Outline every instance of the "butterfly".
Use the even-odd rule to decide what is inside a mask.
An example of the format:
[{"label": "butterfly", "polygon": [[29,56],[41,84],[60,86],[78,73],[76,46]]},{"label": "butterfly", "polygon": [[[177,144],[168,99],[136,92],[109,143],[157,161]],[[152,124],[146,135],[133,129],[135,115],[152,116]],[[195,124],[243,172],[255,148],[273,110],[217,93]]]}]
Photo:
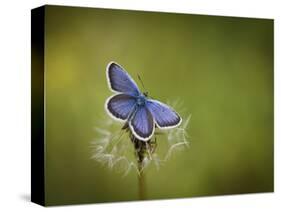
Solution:
[{"label": "butterfly", "polygon": [[168,129],[176,127],[180,125],[182,120],[180,116],[169,106],[159,101],[149,98],[147,92],[142,93],[139,89],[137,85],[130,75],[125,71],[125,69],[118,64],[114,62],[110,62],[107,66],[106,70],[106,74],[109,88],[115,94],[107,99],[105,105],[106,110],[111,117],[116,120],[125,121],[128,125],[131,131],[136,138],[142,141],[148,141],[154,135],[155,127],[162,129]]}]

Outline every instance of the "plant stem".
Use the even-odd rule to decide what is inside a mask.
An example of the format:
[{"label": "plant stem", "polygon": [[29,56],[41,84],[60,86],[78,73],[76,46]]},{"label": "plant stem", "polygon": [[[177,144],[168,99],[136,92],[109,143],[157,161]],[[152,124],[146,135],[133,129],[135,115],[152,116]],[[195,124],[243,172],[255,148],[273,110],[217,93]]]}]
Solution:
[{"label": "plant stem", "polygon": [[[130,132],[130,137],[132,142],[134,145],[136,155],[136,159],[138,164],[138,173],[139,171],[138,180],[139,198],[141,200],[145,200],[146,198],[146,188],[145,181],[144,166],[144,162],[145,154],[148,152],[146,143],[138,139],[131,133]],[[122,128],[127,129],[128,129],[127,125]]]},{"label": "plant stem", "polygon": [[145,175],[143,171],[143,164],[141,160],[139,163],[138,161],[138,165],[139,173],[140,173],[138,177],[139,193],[139,198],[140,200],[144,200],[146,199],[146,195],[145,180]]}]

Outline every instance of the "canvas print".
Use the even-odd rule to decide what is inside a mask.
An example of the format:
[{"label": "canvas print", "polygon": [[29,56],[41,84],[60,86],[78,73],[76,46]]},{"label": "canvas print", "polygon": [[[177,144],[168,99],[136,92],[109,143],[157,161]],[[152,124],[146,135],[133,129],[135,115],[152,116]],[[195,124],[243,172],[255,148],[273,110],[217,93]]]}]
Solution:
[{"label": "canvas print", "polygon": [[274,136],[273,80],[273,34],[274,22],[270,19],[247,18],[107,9],[57,6],[48,5],[32,10],[32,148],[32,201],[45,206],[75,204],[164,199],[269,192],[274,192],[273,168]]}]

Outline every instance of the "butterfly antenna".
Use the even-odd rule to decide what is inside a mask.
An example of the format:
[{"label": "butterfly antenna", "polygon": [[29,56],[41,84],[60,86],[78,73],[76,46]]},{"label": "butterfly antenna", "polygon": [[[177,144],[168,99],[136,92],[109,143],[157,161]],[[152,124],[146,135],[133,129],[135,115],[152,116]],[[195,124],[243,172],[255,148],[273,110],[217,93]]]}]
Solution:
[{"label": "butterfly antenna", "polygon": [[144,91],[145,95],[146,95],[151,98],[154,98],[152,96],[148,95],[148,94],[147,90],[146,90],[143,82],[139,74],[137,74],[139,81],[140,81],[143,88],[145,92]]},{"label": "butterfly antenna", "polygon": [[146,91],[145,87],[141,78],[139,74],[137,74],[138,78],[141,83],[142,86],[145,91]]}]

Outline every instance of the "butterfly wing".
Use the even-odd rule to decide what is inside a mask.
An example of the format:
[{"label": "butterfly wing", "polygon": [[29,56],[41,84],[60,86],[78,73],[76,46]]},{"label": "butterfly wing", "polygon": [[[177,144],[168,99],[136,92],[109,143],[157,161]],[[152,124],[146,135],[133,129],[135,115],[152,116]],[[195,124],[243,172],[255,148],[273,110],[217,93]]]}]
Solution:
[{"label": "butterfly wing", "polygon": [[124,120],[128,119],[130,115],[134,112],[134,109],[136,105],[136,98],[130,95],[124,94],[118,94],[108,98],[108,100],[106,102],[105,107],[108,112],[112,117],[120,120]]},{"label": "butterfly wing", "polygon": [[157,127],[158,127],[161,129],[173,128],[180,125],[180,124],[182,120],[181,118],[172,108],[165,104],[159,101],[149,99],[151,100],[147,100],[147,104],[146,105],[148,109],[151,113],[156,123]]},{"label": "butterfly wing", "polygon": [[108,64],[106,74],[107,72],[107,77],[109,85],[109,87],[113,90],[111,91],[119,92],[132,95],[137,96],[140,94],[138,87],[134,81],[130,76],[121,66],[114,62],[112,62]]},{"label": "butterfly wing", "polygon": [[155,127],[154,126],[154,122],[152,114],[150,112],[146,106],[138,106],[138,107],[135,112],[133,117],[131,118],[129,122],[129,126],[132,132],[136,138],[140,140],[145,141],[149,140],[153,135]]}]

